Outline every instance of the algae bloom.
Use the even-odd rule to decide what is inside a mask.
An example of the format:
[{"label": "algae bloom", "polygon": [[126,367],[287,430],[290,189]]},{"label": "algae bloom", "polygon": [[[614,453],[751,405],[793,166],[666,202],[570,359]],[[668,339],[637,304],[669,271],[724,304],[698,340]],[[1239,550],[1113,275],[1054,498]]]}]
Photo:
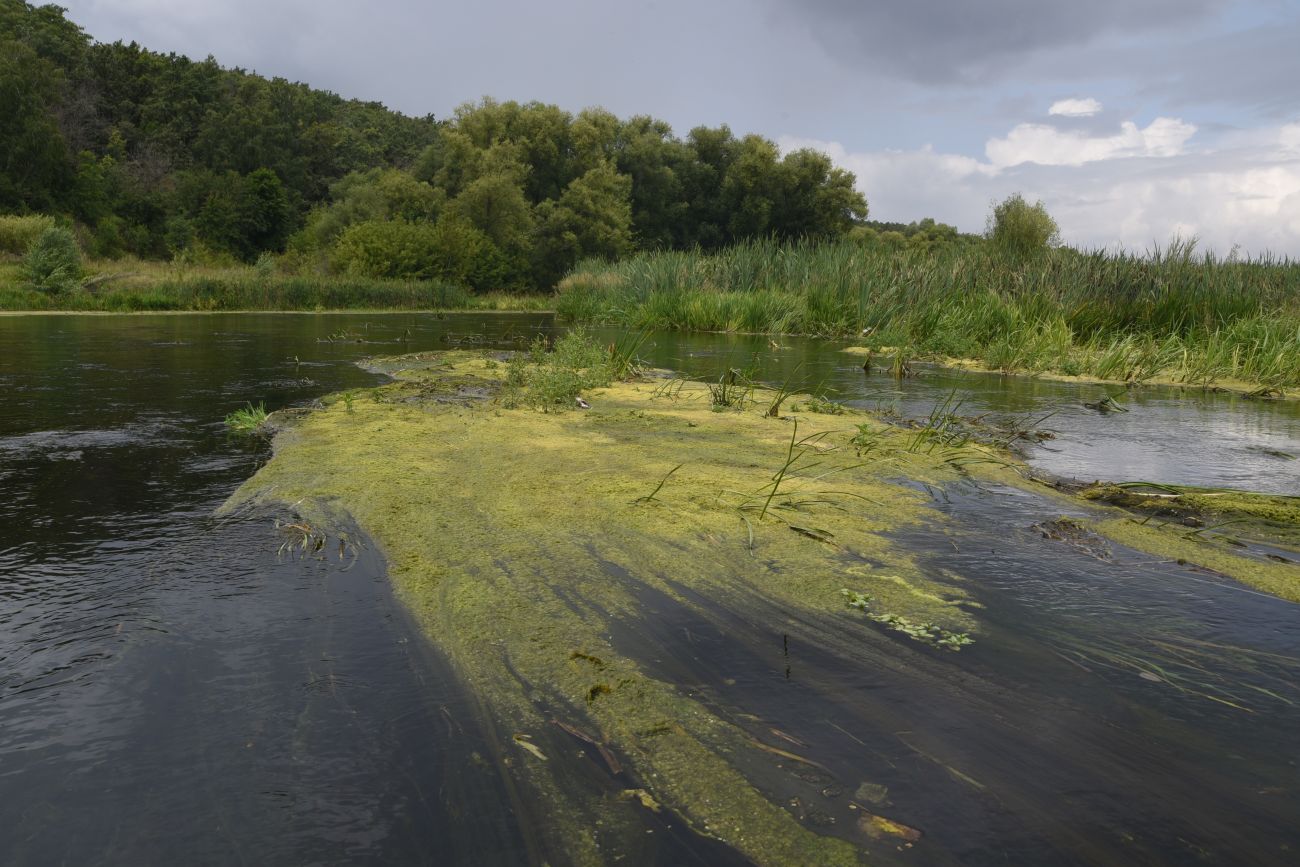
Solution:
[{"label": "algae bloom", "polygon": [[[288,424],[276,437],[274,457],[227,505],[256,501],[288,505],[317,527],[345,512],[382,548],[396,592],[479,701],[496,746],[484,766],[504,775],[517,798],[513,808],[534,818],[537,861],[603,865],[643,852],[649,830],[667,814],[759,865],[857,864],[925,841],[913,817],[843,795],[877,787],[864,776],[841,778],[842,762],[766,718],[772,685],[791,680],[791,643],[861,671],[889,671],[948,690],[957,650],[980,638],[977,609],[952,575],[929,573],[889,535],[909,525],[942,521],[920,488],[979,472],[1011,484],[1030,485],[978,444],[916,447],[917,437],[857,413],[769,416],[774,396],[754,387],[728,407],[718,407],[707,385],[659,377],[616,382],[601,353],[570,345],[511,356],[462,351],[378,359],[372,365],[395,379],[361,399],[331,403]],[[731,639],[726,655],[701,656],[693,633],[706,627]],[[833,687],[813,677],[799,694],[834,704]],[[970,781],[948,761],[935,759],[954,779]],[[579,394],[591,408],[573,410]]]}]

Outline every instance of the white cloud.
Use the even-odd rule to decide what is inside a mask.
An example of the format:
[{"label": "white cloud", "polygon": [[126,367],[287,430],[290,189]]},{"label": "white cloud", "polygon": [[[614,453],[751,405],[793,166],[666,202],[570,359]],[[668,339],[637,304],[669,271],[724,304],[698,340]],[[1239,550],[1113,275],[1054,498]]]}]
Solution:
[{"label": "white cloud", "polygon": [[1203,247],[1225,255],[1236,245],[1249,254],[1271,253],[1300,258],[1300,122],[1238,133],[1190,153],[1182,146],[1189,134],[1177,120],[1133,132],[1122,130],[1123,146],[1111,146],[1105,155],[1088,160],[984,161],[929,149],[851,153],[836,143],[782,138],[782,148],[815,147],[857,175],[859,188],[867,195],[873,218],[906,222],[929,216],[968,231],[982,231],[991,203],[1019,191],[1032,201],[1041,199],[1060,225],[1065,242],[1083,248],[1123,248],[1142,252],[1175,236],[1197,237]]},{"label": "white cloud", "polygon": [[1049,114],[1054,116],[1075,117],[1088,117],[1098,114],[1102,109],[1102,104],[1094,98],[1069,98],[1054,102],[1049,109]]},{"label": "white cloud", "polygon": [[1196,127],[1178,119],[1159,117],[1143,129],[1130,121],[1124,122],[1117,134],[1106,136],[1090,136],[1082,132],[1061,130],[1046,124],[1021,124],[1013,128],[1005,138],[990,139],[986,145],[986,155],[991,163],[999,167],[1008,167],[1026,163],[1061,166],[1078,166],[1090,162],[1126,157],[1143,156],[1167,157],[1182,154],[1184,145],[1196,131]]}]

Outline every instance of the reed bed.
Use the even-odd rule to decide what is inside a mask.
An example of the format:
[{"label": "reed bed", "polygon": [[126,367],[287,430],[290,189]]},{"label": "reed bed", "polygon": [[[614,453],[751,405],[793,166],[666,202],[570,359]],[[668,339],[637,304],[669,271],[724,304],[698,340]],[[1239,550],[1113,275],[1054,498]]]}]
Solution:
[{"label": "reed bed", "polygon": [[1194,254],[1193,245],[1178,243],[1146,255],[1082,252],[1063,247],[1029,258],[1008,257],[987,244],[933,251],[889,251],[847,242],[829,244],[754,242],[709,255],[698,251],[643,253],[615,263],[584,261],[561,282],[556,311],[575,319],[645,328],[865,337],[867,344],[924,356],[972,359],[994,369],[1012,372],[1054,372],[1136,382],[1159,378],[1202,386],[1231,379],[1273,387],[1300,385],[1300,263],[1270,258],[1221,260]]},{"label": "reed bed", "polygon": [[77,290],[57,293],[42,292],[24,285],[17,265],[0,262],[0,310],[141,312],[146,311],[298,311],[364,309],[375,310],[549,310],[552,300],[549,296],[496,293],[473,294],[460,287],[435,281],[404,281],[310,274],[286,274],[253,267],[179,267],[163,263],[127,261],[91,264],[90,275]]}]

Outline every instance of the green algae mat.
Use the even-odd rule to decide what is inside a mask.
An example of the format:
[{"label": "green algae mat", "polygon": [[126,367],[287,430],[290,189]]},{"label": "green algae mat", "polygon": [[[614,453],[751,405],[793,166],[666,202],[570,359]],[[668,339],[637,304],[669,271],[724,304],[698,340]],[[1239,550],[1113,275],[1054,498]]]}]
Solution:
[{"label": "green algae mat", "polygon": [[[551,370],[539,355],[451,352],[380,359],[374,364],[395,378],[390,385],[338,396],[319,409],[283,421],[271,460],[227,504],[259,501],[289,505],[309,527],[328,528],[334,515],[347,514],[382,548],[395,590],[479,701],[495,732],[496,754],[482,761],[505,769],[517,795],[513,809],[539,814],[544,829],[535,843],[539,862],[599,864],[621,861],[645,845],[647,815],[669,816],[758,864],[853,864],[885,860],[926,842],[869,779],[845,780],[808,754],[808,743],[754,715],[731,713],[715,696],[733,683],[696,684],[659,649],[691,638],[689,628],[664,629],[674,611],[707,621],[724,612],[783,636],[789,622],[826,653],[952,690],[951,658],[980,639],[979,609],[956,576],[929,573],[890,536],[908,527],[940,521],[923,489],[973,475],[1029,487],[1009,457],[975,444],[936,442],[852,412],[807,412],[819,402],[742,387],[735,391],[659,376],[611,382],[607,371]],[[1100,507],[1085,527],[1138,549],[1189,560],[1296,600],[1299,585],[1290,566],[1241,556],[1185,535],[1128,520],[1118,508]],[[947,759],[935,759],[951,781],[982,786]]]}]

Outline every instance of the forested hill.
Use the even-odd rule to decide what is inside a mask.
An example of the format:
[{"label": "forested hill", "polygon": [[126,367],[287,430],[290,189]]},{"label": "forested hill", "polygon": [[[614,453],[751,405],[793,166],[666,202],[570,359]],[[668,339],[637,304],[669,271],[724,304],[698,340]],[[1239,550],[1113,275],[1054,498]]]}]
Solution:
[{"label": "forested hill", "polygon": [[854,178],[811,150],[782,155],[774,143],[758,136],[735,137],[727,127],[697,128],[681,139],[665,123],[646,116],[622,120],[599,108],[570,113],[552,105],[482,102],[464,106],[449,119],[415,118],[299,84],[125,44],[96,43],[56,7],[0,0],[0,214],[45,213],[76,222],[82,246],[94,257],[231,257],[250,261],[262,254],[287,252],[303,267],[391,277],[436,277],[483,287],[548,286],[580,257],[620,255],[633,249],[715,248],[753,237],[826,237],[842,234],[866,216],[866,201],[854,188]]},{"label": "forested hill", "polygon": [[95,43],[56,6],[34,7],[18,0],[0,1],[0,210],[63,212],[92,227],[109,219],[133,252],[164,254],[166,222],[172,217],[197,217],[211,196],[233,195],[241,180],[263,168],[274,173],[289,207],[297,214],[328,197],[329,183],[351,172],[378,166],[409,164],[438,135],[433,118],[411,119],[372,103],[353,101],[299,84],[220,67],[214,59],[195,62],[180,55],[152,53],[135,44]]}]

